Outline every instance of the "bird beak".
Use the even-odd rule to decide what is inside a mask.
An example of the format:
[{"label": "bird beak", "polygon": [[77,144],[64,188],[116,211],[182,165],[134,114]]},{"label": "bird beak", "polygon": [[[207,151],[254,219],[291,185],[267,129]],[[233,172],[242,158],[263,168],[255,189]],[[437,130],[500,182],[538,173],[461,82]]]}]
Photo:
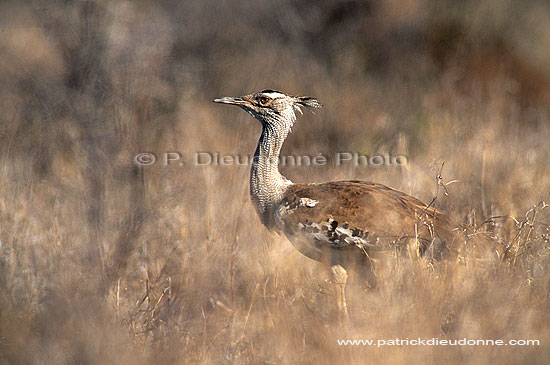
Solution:
[{"label": "bird beak", "polygon": [[236,105],[241,105],[246,103],[246,101],[241,97],[220,97],[222,98],[217,98],[213,100],[213,102],[220,103]]}]

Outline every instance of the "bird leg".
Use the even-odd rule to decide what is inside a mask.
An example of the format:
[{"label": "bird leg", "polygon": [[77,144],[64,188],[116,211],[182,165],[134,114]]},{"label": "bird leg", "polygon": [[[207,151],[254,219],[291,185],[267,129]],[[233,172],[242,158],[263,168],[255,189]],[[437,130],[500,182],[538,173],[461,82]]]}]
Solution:
[{"label": "bird leg", "polygon": [[347,307],[346,297],[345,292],[345,287],[347,282],[348,276],[347,272],[341,264],[331,265],[331,270],[332,282],[338,285],[339,287],[337,291],[337,302],[338,308],[340,315],[344,317],[346,321],[349,317]]}]

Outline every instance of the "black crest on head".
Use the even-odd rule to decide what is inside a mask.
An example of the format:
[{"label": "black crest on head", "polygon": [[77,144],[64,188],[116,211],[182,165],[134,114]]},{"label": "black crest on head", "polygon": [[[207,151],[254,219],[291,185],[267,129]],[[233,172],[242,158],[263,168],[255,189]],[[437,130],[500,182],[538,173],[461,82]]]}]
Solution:
[{"label": "black crest on head", "polygon": [[297,97],[296,99],[296,103],[300,105],[304,106],[311,110],[311,109],[318,108],[322,107],[322,104],[316,99],[312,97]]},{"label": "black crest on head", "polygon": [[261,93],[276,93],[285,94],[280,91],[269,89],[264,89],[266,90],[262,90]]}]

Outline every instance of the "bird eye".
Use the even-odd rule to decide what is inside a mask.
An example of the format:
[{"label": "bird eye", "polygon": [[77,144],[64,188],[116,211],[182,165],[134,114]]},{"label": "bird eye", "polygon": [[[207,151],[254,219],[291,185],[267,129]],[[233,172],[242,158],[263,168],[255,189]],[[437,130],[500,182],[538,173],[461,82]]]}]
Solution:
[{"label": "bird eye", "polygon": [[258,98],[258,101],[262,104],[266,104],[271,100],[268,97],[262,96]]}]

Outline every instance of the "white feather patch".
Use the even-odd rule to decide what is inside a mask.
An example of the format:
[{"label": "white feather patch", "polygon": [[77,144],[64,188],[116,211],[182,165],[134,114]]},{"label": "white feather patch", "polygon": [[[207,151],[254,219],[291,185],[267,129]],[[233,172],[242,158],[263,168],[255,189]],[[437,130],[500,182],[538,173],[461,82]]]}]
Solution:
[{"label": "white feather patch", "polygon": [[271,98],[274,99],[282,97],[285,97],[285,95],[281,93],[275,92],[271,92],[267,93],[262,93],[262,94]]},{"label": "white feather patch", "polygon": [[307,198],[301,198],[300,201],[300,205],[303,206],[309,207],[311,208],[316,206],[318,202],[318,201],[313,199]]}]

